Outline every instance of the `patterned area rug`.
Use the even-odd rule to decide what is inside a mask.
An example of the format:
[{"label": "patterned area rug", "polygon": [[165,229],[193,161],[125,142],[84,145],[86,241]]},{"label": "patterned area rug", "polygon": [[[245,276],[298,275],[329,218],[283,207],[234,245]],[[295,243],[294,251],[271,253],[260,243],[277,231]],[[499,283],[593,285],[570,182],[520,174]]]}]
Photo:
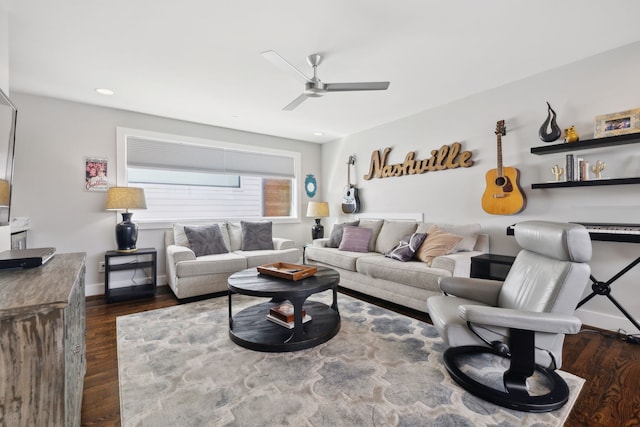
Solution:
[{"label": "patterned area rug", "polygon": [[[117,318],[118,354],[122,426],[131,426],[501,426],[562,426],[584,382],[581,378],[561,371],[571,390],[569,403],[559,410],[550,413],[533,414],[505,409],[474,397],[454,383],[442,364],[443,343],[433,326],[340,294],[341,330],[333,339],[312,349],[288,353],[262,353],[239,347],[228,338],[228,298],[224,297],[125,316]],[[499,379],[504,366],[499,357],[497,362],[489,361],[475,362],[480,376]],[[234,312],[261,300],[249,297],[234,296]],[[331,293],[327,292],[310,298],[328,303]]]}]

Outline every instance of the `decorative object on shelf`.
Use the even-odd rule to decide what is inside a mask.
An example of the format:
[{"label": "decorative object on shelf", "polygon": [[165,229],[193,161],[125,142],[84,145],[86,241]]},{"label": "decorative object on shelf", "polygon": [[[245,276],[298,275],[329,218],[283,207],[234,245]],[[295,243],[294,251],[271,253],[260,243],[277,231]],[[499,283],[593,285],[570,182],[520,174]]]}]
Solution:
[{"label": "decorative object on shelf", "polygon": [[546,102],[548,107],[548,114],[546,119],[541,126],[539,130],[539,137],[542,141],[547,142],[552,142],[560,138],[561,134],[561,130],[556,121],[556,114],[548,102]]},{"label": "decorative object on shelf", "polygon": [[349,156],[348,163],[348,182],[344,189],[343,195],[342,208],[343,213],[351,214],[360,212],[360,202],[358,193],[358,189],[350,183],[350,169],[351,165],[355,164],[355,156],[351,155],[353,156]]},{"label": "decorative object on shelf", "polygon": [[564,133],[565,133],[564,141],[565,143],[569,143],[578,142],[579,140],[579,135],[576,131],[574,125],[571,125],[569,128],[565,129]]},{"label": "decorative object on shelf", "polygon": [[518,184],[519,174],[518,169],[511,167],[503,167],[502,158],[502,142],[501,137],[506,134],[505,120],[499,120],[496,125],[495,133],[497,138],[497,168],[489,170],[486,174],[486,188],[482,198],[482,207],[488,214],[507,215],[515,214],[522,211],[526,204],[526,199]]},{"label": "decorative object on shelf", "polygon": [[108,160],[99,158],[85,157],[85,191],[95,191],[106,192],[108,189]]},{"label": "decorative object on shelf", "polygon": [[306,193],[309,198],[313,198],[315,196],[317,189],[317,184],[316,179],[313,174],[307,174],[305,180],[305,189]]},{"label": "decorative object on shelf", "polygon": [[551,169],[551,170],[555,177],[556,182],[560,182],[561,181],[561,177],[564,173],[564,168],[563,168],[556,164]]},{"label": "decorative object on shelf", "polygon": [[601,179],[602,177],[602,173],[606,167],[606,163],[602,161],[598,160],[597,160],[596,164],[591,166],[591,170],[594,174],[595,175],[595,179]]},{"label": "decorative object on shelf", "polygon": [[469,151],[462,151],[460,142],[455,142],[450,145],[444,145],[438,150],[431,150],[431,158],[422,160],[416,160],[416,152],[412,151],[406,154],[404,162],[399,164],[388,165],[387,161],[391,148],[387,147],[384,151],[378,150],[372,152],[369,173],[363,177],[364,179],[396,177],[407,175],[422,174],[432,171],[439,171],[461,167],[465,168],[473,166],[475,162],[471,158],[473,153]]},{"label": "decorative object on shelf", "polygon": [[135,252],[138,232],[138,226],[131,221],[132,212],[131,214],[128,209],[146,209],[146,201],[143,188],[127,187],[112,187],[108,189],[106,210],[126,210],[122,215],[123,221],[117,224],[115,229],[117,246],[119,252]]},{"label": "decorative object on shelf", "polygon": [[595,122],[594,138],[598,138],[624,134],[639,133],[640,131],[640,108],[610,114],[595,116]]},{"label": "decorative object on shelf", "polygon": [[324,238],[324,228],[320,222],[322,217],[330,217],[329,210],[329,206],[327,202],[309,202],[308,205],[306,216],[315,218],[316,223],[312,228],[312,239]]}]

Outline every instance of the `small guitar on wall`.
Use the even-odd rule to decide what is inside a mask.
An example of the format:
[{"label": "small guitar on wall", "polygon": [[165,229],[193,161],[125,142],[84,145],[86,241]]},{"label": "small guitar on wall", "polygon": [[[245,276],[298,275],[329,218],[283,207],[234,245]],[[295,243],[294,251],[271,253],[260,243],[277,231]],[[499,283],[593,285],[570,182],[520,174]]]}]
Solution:
[{"label": "small guitar on wall", "polygon": [[518,213],[522,211],[527,203],[525,197],[519,186],[519,173],[518,169],[511,167],[503,167],[502,160],[502,136],[506,135],[505,120],[501,120],[497,122],[495,133],[497,137],[497,168],[489,170],[486,174],[486,188],[482,198],[482,207],[488,214],[505,215],[509,215]]},{"label": "small guitar on wall", "polygon": [[343,195],[342,208],[343,213],[349,214],[358,213],[360,210],[360,202],[358,194],[358,189],[350,183],[350,166],[355,164],[355,156],[349,156],[348,165],[348,182],[344,189]]}]

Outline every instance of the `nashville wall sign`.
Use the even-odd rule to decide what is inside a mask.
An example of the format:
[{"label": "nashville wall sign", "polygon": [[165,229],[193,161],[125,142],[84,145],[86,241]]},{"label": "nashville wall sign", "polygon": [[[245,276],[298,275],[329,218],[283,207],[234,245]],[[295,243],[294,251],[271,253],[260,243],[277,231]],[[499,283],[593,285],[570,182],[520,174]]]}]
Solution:
[{"label": "nashville wall sign", "polygon": [[387,165],[388,158],[391,148],[387,147],[381,153],[381,150],[373,151],[371,157],[369,173],[363,177],[366,181],[375,178],[380,178],[397,177],[405,175],[422,174],[427,172],[473,166],[475,162],[471,159],[472,153],[469,151],[461,151],[461,143],[455,142],[449,145],[444,145],[438,150],[431,150],[431,158],[423,160],[415,160],[416,152],[412,151],[406,154],[404,163]]}]

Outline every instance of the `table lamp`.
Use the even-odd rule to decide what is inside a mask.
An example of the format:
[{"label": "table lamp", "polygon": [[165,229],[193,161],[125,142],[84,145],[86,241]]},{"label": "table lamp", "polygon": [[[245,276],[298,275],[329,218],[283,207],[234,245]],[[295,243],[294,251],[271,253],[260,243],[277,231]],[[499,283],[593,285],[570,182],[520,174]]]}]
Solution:
[{"label": "table lamp", "polygon": [[146,209],[146,202],[144,193],[144,189],[131,187],[110,187],[108,191],[106,210],[126,210],[122,215],[123,221],[117,224],[115,230],[117,243],[119,252],[134,252],[137,250],[136,246],[138,230],[138,226],[130,220],[132,215],[128,209]]},{"label": "table lamp", "polygon": [[315,218],[316,223],[312,228],[312,239],[323,238],[324,236],[324,228],[320,222],[322,217],[329,217],[329,206],[327,202],[309,202],[308,205],[306,216]]}]

